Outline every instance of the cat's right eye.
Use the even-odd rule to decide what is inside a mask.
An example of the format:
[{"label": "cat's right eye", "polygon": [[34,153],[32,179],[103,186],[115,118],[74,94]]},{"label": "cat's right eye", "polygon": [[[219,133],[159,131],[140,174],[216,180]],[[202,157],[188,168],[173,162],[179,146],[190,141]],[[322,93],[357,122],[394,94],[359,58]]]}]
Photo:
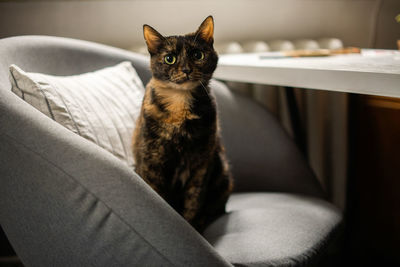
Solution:
[{"label": "cat's right eye", "polygon": [[169,54],[165,56],[164,59],[165,63],[169,64],[170,65],[174,64],[176,61],[176,57],[174,55],[170,54]]},{"label": "cat's right eye", "polygon": [[195,50],[193,53],[193,57],[197,60],[203,60],[204,58],[204,54],[203,52],[199,50]]}]

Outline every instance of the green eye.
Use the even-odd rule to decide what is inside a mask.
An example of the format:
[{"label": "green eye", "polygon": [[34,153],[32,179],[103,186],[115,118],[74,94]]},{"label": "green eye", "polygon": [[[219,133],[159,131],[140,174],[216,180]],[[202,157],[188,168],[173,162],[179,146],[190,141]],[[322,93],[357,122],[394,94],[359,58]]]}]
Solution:
[{"label": "green eye", "polygon": [[204,54],[203,52],[199,50],[195,50],[193,53],[193,57],[197,60],[201,60],[204,59]]},{"label": "green eye", "polygon": [[173,55],[169,54],[165,56],[164,59],[165,63],[169,64],[170,65],[174,64],[176,61],[176,57]]}]

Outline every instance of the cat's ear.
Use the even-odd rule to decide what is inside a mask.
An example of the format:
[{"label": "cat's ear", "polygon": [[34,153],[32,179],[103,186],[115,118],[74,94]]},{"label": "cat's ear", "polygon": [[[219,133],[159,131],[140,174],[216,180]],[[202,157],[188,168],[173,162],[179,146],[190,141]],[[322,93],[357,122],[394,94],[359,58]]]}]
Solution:
[{"label": "cat's ear", "polygon": [[208,16],[202,23],[198,29],[195,35],[200,37],[208,43],[212,45],[213,43],[214,24],[213,18],[212,16]]},{"label": "cat's ear", "polygon": [[153,28],[150,26],[145,24],[144,26],[143,24],[143,30],[144,38],[146,42],[146,44],[151,55],[157,53],[157,49],[158,47],[161,43],[164,38],[164,37]]}]

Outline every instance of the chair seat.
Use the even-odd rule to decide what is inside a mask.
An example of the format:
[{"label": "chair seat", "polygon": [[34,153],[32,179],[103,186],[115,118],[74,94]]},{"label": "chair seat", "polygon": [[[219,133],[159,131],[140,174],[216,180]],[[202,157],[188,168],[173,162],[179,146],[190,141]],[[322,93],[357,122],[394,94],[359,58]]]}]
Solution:
[{"label": "chair seat", "polygon": [[303,266],[310,263],[310,259],[316,259],[324,250],[325,246],[332,235],[338,228],[342,219],[340,211],[328,202],[320,199],[300,195],[281,193],[235,193],[230,198],[227,204],[227,213],[208,227],[204,233],[205,237],[224,258],[233,264],[239,266]]}]

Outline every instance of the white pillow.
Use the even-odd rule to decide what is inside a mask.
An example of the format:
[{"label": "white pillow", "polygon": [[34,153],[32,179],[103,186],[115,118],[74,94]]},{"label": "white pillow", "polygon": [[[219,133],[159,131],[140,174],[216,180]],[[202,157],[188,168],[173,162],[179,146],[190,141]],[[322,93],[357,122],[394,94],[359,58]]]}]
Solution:
[{"label": "white pillow", "polygon": [[130,62],[123,62],[118,65],[79,75],[69,76],[55,76],[37,73],[25,72],[15,65],[10,65],[10,79],[12,86],[12,91],[40,111],[72,131],[102,147],[126,162],[130,166],[134,166],[131,143],[135,121],[139,114],[144,92],[143,84]]}]

